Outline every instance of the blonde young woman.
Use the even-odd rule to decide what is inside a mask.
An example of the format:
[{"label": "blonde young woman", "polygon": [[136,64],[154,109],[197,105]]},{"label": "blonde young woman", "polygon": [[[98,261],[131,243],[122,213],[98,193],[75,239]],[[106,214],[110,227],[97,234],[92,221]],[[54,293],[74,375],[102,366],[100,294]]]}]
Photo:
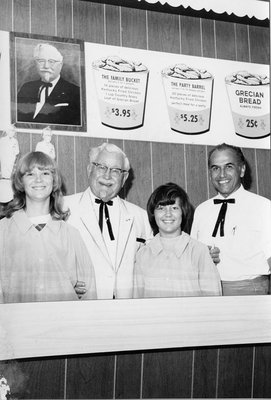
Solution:
[{"label": "blonde young woman", "polygon": [[[66,222],[69,212],[62,210],[62,183],[60,174],[53,159],[42,152],[30,152],[19,160],[12,178],[14,197],[6,211],[5,218],[0,221],[0,300],[5,303],[18,302],[47,301],[90,299],[96,299],[96,288],[94,270],[87,251],[78,231]],[[77,285],[81,287],[83,282],[84,288],[83,293],[77,294]]]}]

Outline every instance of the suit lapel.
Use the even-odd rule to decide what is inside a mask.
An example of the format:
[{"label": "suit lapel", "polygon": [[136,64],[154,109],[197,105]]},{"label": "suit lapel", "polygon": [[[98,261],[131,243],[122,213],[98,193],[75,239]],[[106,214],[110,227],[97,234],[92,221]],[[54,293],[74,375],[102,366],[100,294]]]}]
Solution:
[{"label": "suit lapel", "polygon": [[57,97],[63,90],[63,81],[61,77],[60,78],[56,84],[52,91],[48,97],[48,102],[53,99]]},{"label": "suit lapel", "polygon": [[129,239],[134,218],[133,215],[129,214],[122,200],[120,198],[120,217],[119,232],[117,248],[116,264],[116,268],[117,270],[120,266],[123,256],[125,250]]},{"label": "suit lapel", "polygon": [[102,235],[97,220],[94,208],[88,191],[85,191],[82,196],[80,203],[80,216],[81,220],[88,232],[91,236],[93,240],[106,258],[107,258],[110,264],[112,264]]}]

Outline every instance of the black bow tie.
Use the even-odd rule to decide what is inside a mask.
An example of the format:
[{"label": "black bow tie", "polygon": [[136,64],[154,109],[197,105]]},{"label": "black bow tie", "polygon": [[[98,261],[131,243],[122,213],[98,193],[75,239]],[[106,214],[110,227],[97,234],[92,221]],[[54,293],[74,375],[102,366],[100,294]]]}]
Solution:
[{"label": "black bow tie", "polygon": [[43,90],[44,88],[45,90],[45,101],[46,101],[49,95],[49,87],[52,87],[53,85],[52,83],[48,82],[42,82],[42,83],[39,89],[38,96],[38,100],[40,103],[41,99],[41,94]]},{"label": "black bow tie", "polygon": [[220,224],[220,236],[224,236],[224,227],[225,219],[227,208],[227,204],[230,203],[235,203],[235,199],[215,199],[213,200],[214,204],[222,204],[220,209],[216,223],[212,235],[214,238],[217,234],[217,232]]},{"label": "black bow tie", "polygon": [[103,200],[99,199],[96,198],[95,201],[96,203],[100,204],[99,209],[99,225],[102,233],[103,229],[103,210],[104,208],[105,217],[108,229],[109,235],[111,240],[114,240],[114,237],[112,228],[109,216],[108,206],[112,206],[113,205],[113,201],[111,200],[104,202]]}]

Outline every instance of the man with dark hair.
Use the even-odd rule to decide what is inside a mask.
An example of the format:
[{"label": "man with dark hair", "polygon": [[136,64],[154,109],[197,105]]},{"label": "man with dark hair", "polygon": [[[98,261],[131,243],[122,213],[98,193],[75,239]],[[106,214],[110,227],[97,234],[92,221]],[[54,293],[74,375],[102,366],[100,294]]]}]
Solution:
[{"label": "man with dark hair", "polygon": [[[242,151],[239,147],[224,143],[223,143],[216,146],[209,152],[208,157],[208,166],[210,169],[211,162],[211,158],[213,154],[215,151],[232,150],[235,154],[236,158],[237,157],[239,164],[245,165],[246,163],[246,161],[244,155]],[[241,178],[242,180],[242,177]]]},{"label": "man with dark hair", "polygon": [[251,295],[268,294],[271,263],[271,203],[268,199],[245,190],[242,184],[246,169],[245,159],[240,148],[224,143],[215,147],[210,153],[208,159],[209,177],[218,195],[204,202],[196,208],[192,227],[191,236],[211,246],[217,246],[220,250],[220,263],[217,265],[222,282],[223,295]]},{"label": "man with dark hair", "polygon": [[59,124],[74,125],[81,125],[80,106],[80,88],[76,85],[63,79],[60,75],[63,64],[63,57],[57,48],[47,43],[43,43],[36,46],[33,54],[35,63],[40,79],[38,80],[26,82],[21,88],[18,93],[17,100],[17,121],[22,122]]}]

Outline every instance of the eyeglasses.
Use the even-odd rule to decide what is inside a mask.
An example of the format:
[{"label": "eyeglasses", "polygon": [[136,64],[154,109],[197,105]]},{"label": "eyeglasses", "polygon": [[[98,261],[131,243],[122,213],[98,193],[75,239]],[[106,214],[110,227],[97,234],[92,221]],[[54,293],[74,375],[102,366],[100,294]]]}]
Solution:
[{"label": "eyeglasses", "polygon": [[128,171],[118,168],[112,168],[108,167],[105,165],[94,162],[91,163],[96,167],[96,169],[99,174],[104,175],[109,171],[112,177],[118,178],[120,177],[122,173],[128,172]]},{"label": "eyeglasses", "polygon": [[35,59],[38,64],[42,66],[45,66],[43,65],[47,62],[48,63],[50,67],[54,67],[56,63],[62,62],[60,60],[48,59],[50,60],[42,59]]}]

